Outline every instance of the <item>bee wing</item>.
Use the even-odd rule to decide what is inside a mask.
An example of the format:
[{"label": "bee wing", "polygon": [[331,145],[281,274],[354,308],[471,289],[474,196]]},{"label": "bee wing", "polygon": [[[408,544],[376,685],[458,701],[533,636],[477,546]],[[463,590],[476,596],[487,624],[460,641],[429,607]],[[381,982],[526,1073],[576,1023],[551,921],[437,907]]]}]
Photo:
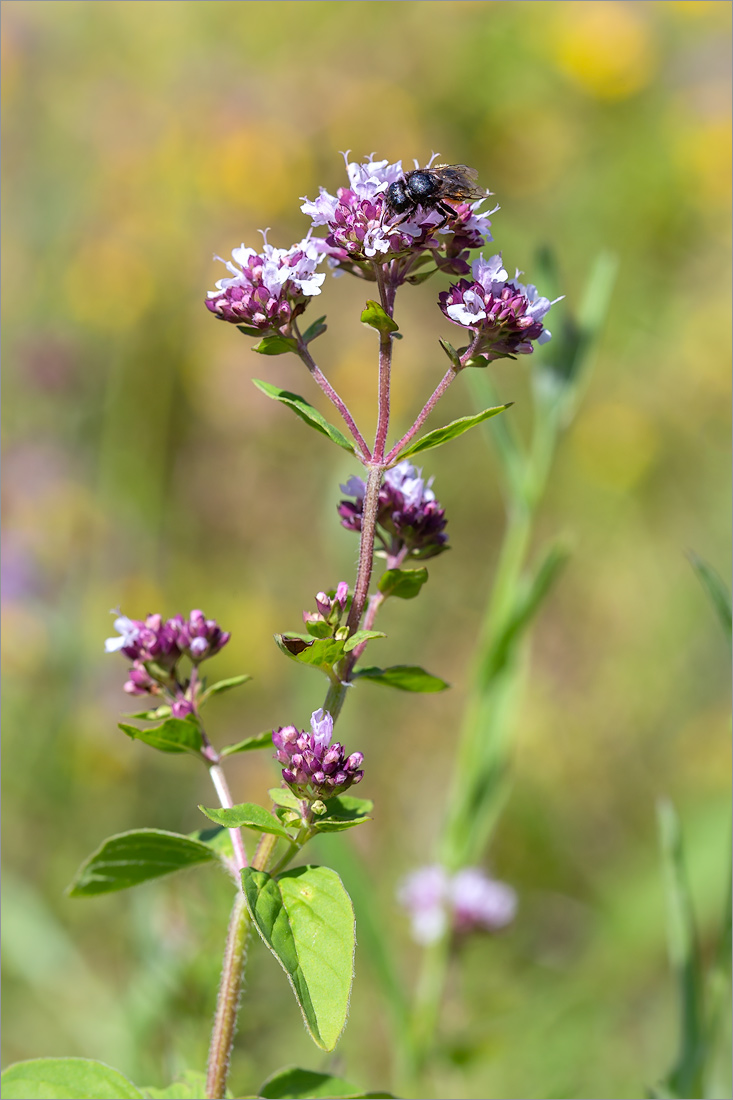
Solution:
[{"label": "bee wing", "polygon": [[486,194],[485,190],[475,186],[478,178],[478,171],[466,165],[437,165],[433,171],[439,176],[443,185],[443,196],[461,201],[483,199]]}]

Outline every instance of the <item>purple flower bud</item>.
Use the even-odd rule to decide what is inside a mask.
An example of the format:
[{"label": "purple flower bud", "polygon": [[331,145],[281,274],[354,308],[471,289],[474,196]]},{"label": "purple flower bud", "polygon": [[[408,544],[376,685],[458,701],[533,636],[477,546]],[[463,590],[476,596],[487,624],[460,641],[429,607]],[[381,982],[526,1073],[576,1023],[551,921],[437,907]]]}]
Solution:
[{"label": "purple flower bud", "polygon": [[283,780],[299,798],[309,801],[329,798],[344,791],[362,779],[364,773],[360,769],[363,759],[362,753],[355,753],[346,760],[342,744],[338,743],[331,744],[333,729],[333,718],[327,711],[320,709],[311,715],[311,732],[297,731],[294,726],[282,727],[273,731],[273,742],[277,750],[275,756],[279,763],[285,766],[282,773]]},{"label": "purple flower bud", "polygon": [[153,694],[157,692],[159,685],[150,675],[144,665],[140,662],[135,662],[129,673],[129,680],[124,684],[123,689],[126,693],[133,695]]},{"label": "purple flower bud", "polygon": [[337,586],[335,598],[343,611],[347,602],[349,587],[347,582],[340,582]]},{"label": "purple flower bud", "polygon": [[539,294],[535,286],[525,285],[518,281],[519,271],[511,281],[503,267],[501,255],[497,254],[489,259],[480,256],[472,265],[473,279],[462,279],[438,296],[440,307],[449,320],[471,331],[475,342],[474,357],[489,361],[504,357],[533,353],[534,343],[542,344],[550,340],[551,334],[543,325],[543,318],[554,303]]},{"label": "purple flower bud", "polygon": [[319,612],[324,619],[328,617],[331,611],[332,603],[330,599],[325,592],[318,592],[315,597],[316,606]]},{"label": "purple flower bud", "polygon": [[194,711],[193,705],[187,699],[177,699],[172,706],[172,716],[178,718],[184,718]]}]

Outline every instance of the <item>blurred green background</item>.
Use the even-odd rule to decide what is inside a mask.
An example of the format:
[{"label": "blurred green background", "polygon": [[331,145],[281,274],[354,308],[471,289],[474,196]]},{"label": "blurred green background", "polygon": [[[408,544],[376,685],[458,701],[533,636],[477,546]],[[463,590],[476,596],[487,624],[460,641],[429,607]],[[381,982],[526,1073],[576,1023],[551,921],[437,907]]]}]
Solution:
[{"label": "blurred green background", "polygon": [[[184,1066],[204,1067],[230,899],[229,883],[207,870],[96,901],[70,901],[62,893],[79,863],[107,834],[147,825],[188,832],[203,825],[195,804],[212,800],[204,769],[129,742],[114,724],[131,703],[122,691],[125,662],[102,652],[113,606],[134,617],[202,608],[234,633],[215,671],[252,674],[254,682],[213,704],[208,722],[219,745],[285,722],[303,723],[324,698],[324,680],[282,659],[270,635],[294,628],[317,590],[354,577],[357,543],[337,522],[338,484],[358,469],[251,385],[253,375],[297,391],[328,413],[298,360],[257,358],[233,327],[214,322],[202,301],[223,270],[211,261],[270,225],[270,243],[286,247],[307,230],[298,199],[345,183],[339,150],[424,162],[431,154],[476,167],[502,207],[493,220],[496,248],[531,281],[536,247],[551,244],[559,256],[566,299],[574,306],[597,251],[611,247],[621,266],[604,342],[577,422],[562,443],[539,534],[567,533],[574,555],[538,621],[517,734],[514,789],[486,865],[520,893],[519,917],[510,932],[470,943],[447,992],[434,1094],[458,1097],[638,1097],[672,1062],[678,1021],[668,963],[654,802],[669,795],[681,814],[704,946],[712,945],[723,901],[729,845],[729,706],[726,644],[685,552],[693,549],[723,572],[729,559],[730,4],[726,2],[88,2],[3,3],[4,159],[4,858],[4,1061],[61,1054],[101,1058],[139,1082],[162,1085]],[[385,609],[380,661],[421,664],[454,684],[450,693],[413,698],[365,684],[344,712],[341,739],[365,753],[368,771],[359,793],[377,802],[374,823],[346,839],[363,859],[408,982],[418,959],[393,896],[398,877],[433,853],[476,634],[504,520],[492,455],[477,431],[424,462],[448,515],[452,552],[433,563],[422,600]],[[232,1094],[243,1095],[284,1062],[338,1070],[365,1088],[390,1087],[388,1020],[368,958],[359,950],[350,1024],[333,1060],[319,1054],[307,1037],[283,974],[255,942],[233,1065]],[[365,289],[350,277],[329,281],[315,309],[328,314],[329,332],[315,345],[320,363],[361,422],[371,426],[376,389],[374,336],[357,322]],[[404,431],[446,367],[436,339],[456,335],[436,308],[437,281],[403,291],[397,307],[405,339],[396,349],[394,429]],[[266,752],[233,758],[228,769],[236,801],[259,800],[278,773]],[[492,367],[499,394],[521,426],[526,420],[531,359]],[[432,427],[474,410],[459,380],[431,421]]]}]

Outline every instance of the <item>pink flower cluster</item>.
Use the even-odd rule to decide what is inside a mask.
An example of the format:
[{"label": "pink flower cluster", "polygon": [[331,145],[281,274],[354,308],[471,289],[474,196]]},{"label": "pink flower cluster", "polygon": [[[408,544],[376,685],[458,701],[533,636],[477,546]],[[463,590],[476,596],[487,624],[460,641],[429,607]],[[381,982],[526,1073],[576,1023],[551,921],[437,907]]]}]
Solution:
[{"label": "pink flower cluster", "polygon": [[275,757],[283,766],[282,779],[298,797],[311,801],[328,799],[343,792],[363,779],[363,754],[357,751],[346,758],[342,744],[338,742],[331,744],[333,729],[333,717],[326,711],[320,709],[311,715],[311,732],[300,731],[294,726],[281,727],[273,732],[273,742],[277,750]]},{"label": "pink flower cluster", "polygon": [[416,942],[425,945],[437,941],[449,930],[461,935],[474,931],[497,931],[511,922],[516,912],[517,900],[514,890],[505,884],[491,878],[481,868],[467,867],[451,875],[440,865],[431,865],[419,869],[406,876],[398,890],[398,900],[410,915],[412,935]]}]

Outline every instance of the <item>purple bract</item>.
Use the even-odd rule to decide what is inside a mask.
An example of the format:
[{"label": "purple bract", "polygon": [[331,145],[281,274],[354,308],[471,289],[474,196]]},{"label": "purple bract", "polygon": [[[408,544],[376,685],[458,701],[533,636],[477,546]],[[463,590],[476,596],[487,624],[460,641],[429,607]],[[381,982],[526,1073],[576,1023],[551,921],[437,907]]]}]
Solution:
[{"label": "purple bract", "polygon": [[311,715],[311,732],[300,731],[294,726],[281,727],[273,731],[273,742],[277,748],[276,759],[284,766],[282,773],[283,781],[299,797],[311,801],[328,799],[343,792],[363,779],[363,756],[359,751],[346,757],[342,745],[338,742],[331,744],[333,729],[333,719],[327,711],[320,709]]},{"label": "purple bract", "polygon": [[[447,549],[448,536],[443,532],[446,525],[445,514],[431,489],[433,478],[426,481],[422,478],[422,471],[416,469],[409,461],[405,460],[386,472],[380,490],[377,521],[377,532],[389,557],[393,558],[401,553],[418,558],[433,557]],[[357,477],[351,477],[347,483],[340,486],[343,492],[354,497],[354,501],[342,500],[337,507],[344,528],[357,532],[361,530],[365,488],[365,482]]]}]

